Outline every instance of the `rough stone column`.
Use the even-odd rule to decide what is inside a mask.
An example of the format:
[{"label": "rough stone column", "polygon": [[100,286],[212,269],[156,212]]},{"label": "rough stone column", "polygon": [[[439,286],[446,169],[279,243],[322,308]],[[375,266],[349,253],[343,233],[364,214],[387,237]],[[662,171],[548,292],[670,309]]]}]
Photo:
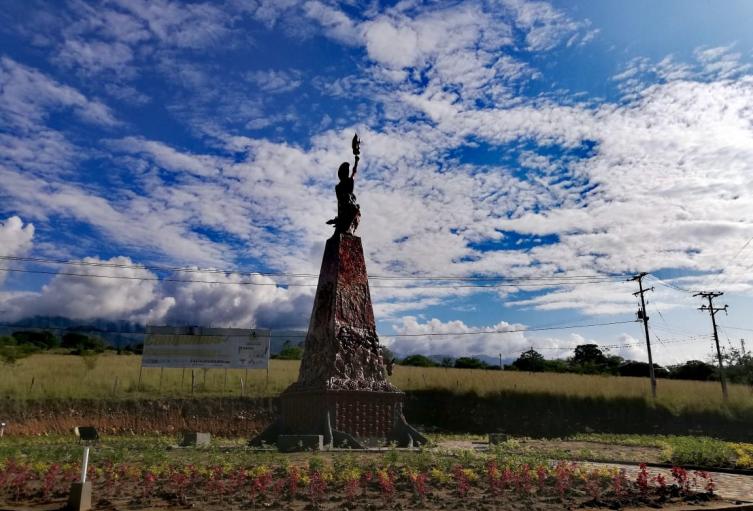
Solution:
[{"label": "rough stone column", "polygon": [[324,255],[298,379],[293,388],[299,390],[368,390],[397,391],[387,380],[376,331],[363,251],[359,237],[347,234],[338,234],[327,240]]},{"label": "rough stone column", "polygon": [[403,394],[387,380],[376,329],[363,251],[360,238],[350,234],[335,234],[326,244],[298,379],[280,395],[280,418],[264,432],[252,440],[250,444],[275,443],[278,435],[322,435],[327,446],[363,447],[369,445],[381,445],[393,441],[404,446],[427,443],[427,439],[406,423],[402,412]]}]

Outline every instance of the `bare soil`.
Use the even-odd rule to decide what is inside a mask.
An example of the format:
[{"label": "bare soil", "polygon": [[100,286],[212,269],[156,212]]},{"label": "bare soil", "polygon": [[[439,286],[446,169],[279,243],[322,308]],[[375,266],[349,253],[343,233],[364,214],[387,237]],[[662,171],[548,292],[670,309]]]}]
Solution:
[{"label": "bare soil", "polygon": [[275,400],[267,398],[216,398],[212,399],[175,399],[106,401],[94,400],[80,400],[70,401],[60,400],[25,402],[0,402],[0,417],[8,423],[5,434],[11,436],[31,436],[57,434],[68,434],[77,426],[84,424],[95,426],[101,434],[174,434],[182,430],[203,431],[225,437],[247,437],[260,431],[275,419],[277,412]]}]

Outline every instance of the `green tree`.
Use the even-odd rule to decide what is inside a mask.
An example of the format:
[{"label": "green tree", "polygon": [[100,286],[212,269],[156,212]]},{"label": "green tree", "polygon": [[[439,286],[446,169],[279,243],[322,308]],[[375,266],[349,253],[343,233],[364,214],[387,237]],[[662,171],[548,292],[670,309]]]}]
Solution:
[{"label": "green tree", "polygon": [[608,372],[608,358],[596,344],[585,344],[575,347],[574,355],[570,360],[570,364],[574,371],[579,373],[594,374],[604,373]]},{"label": "green tree", "polygon": [[450,368],[454,367],[455,360],[451,357],[447,356],[443,357],[440,362],[439,365],[444,368]]},{"label": "green tree", "polygon": [[287,339],[283,344],[281,351],[273,358],[284,360],[301,360],[303,355],[303,349],[300,344],[294,345]]},{"label": "green tree", "polygon": [[595,344],[584,344],[576,347],[572,361],[575,365],[579,365],[583,366],[590,365],[603,365],[607,363],[607,358],[599,347]]},{"label": "green tree", "polygon": [[[627,361],[618,367],[617,373],[621,376],[642,377],[648,377],[650,373],[649,368],[649,364],[646,362],[632,361]],[[663,367],[657,364],[654,364],[654,373],[657,378],[669,377],[669,371]]]},{"label": "green tree", "polygon": [[436,362],[428,357],[420,354],[413,354],[402,359],[398,364],[406,366],[425,367],[435,367],[439,365]]},{"label": "green tree", "polygon": [[301,360],[303,355],[303,348],[296,346],[292,346],[290,347],[282,348],[280,352],[276,358],[283,360]]},{"label": "green tree", "polygon": [[[610,374],[615,375],[619,374],[619,369],[622,365],[626,363],[625,359],[622,357],[614,355],[610,355],[606,357],[605,372]],[[662,368],[662,370],[666,372],[666,370]],[[654,364],[657,368],[656,364]]]},{"label": "green tree", "polygon": [[89,351],[99,353],[103,352],[106,346],[102,340],[97,337],[89,336],[76,332],[67,332],[62,339],[62,347],[70,349],[76,354]]},{"label": "green tree", "polygon": [[564,373],[571,372],[571,369],[567,361],[559,359],[555,359],[551,360],[544,360],[544,365],[542,371],[547,372]]},{"label": "green tree", "polygon": [[714,366],[698,360],[691,360],[683,364],[670,367],[670,378],[677,379],[706,381],[714,378],[716,371]]},{"label": "green tree", "polygon": [[512,366],[521,371],[538,372],[544,371],[546,368],[546,362],[543,355],[531,348],[531,349],[524,352],[513,362]]},{"label": "green tree", "polygon": [[28,357],[40,350],[32,344],[20,344],[22,345],[8,343],[0,345],[0,359],[4,364],[13,365],[19,360]]},{"label": "green tree", "polygon": [[30,344],[42,349],[48,349],[55,348],[60,346],[60,341],[51,331],[16,331],[11,335],[16,340],[18,344]]},{"label": "green tree", "polygon": [[457,359],[456,358],[454,366],[455,368],[464,369],[486,369],[489,367],[488,364],[474,357],[461,357]]},{"label": "green tree", "polygon": [[753,385],[753,358],[750,354],[734,348],[729,348],[724,351],[723,355],[723,359],[725,366],[725,375],[728,380],[733,383],[737,383]]}]

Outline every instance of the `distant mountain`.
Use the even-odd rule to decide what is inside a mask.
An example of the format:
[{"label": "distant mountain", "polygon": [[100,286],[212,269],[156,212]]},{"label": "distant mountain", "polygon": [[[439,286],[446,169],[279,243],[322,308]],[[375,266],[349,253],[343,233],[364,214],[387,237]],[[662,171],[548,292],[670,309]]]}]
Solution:
[{"label": "distant mountain", "polygon": [[95,335],[114,347],[123,348],[129,345],[135,345],[143,342],[145,331],[145,326],[134,322],[105,320],[100,319],[88,321],[73,320],[63,317],[36,316],[0,326],[0,334],[9,335],[15,331],[26,329],[40,329],[52,331],[59,336],[71,331]]},{"label": "distant mountain", "polygon": [[[54,331],[60,337],[67,332],[72,331],[98,336],[111,346],[118,348],[124,348],[129,345],[136,345],[144,342],[146,325],[133,322],[105,320],[101,319],[88,321],[74,320],[63,317],[34,316],[0,326],[0,335],[9,335],[16,331],[26,329],[41,329]],[[306,332],[297,330],[273,330],[271,343],[271,354],[278,354],[286,342],[296,345],[304,341]]]},{"label": "distant mountain", "polygon": [[[499,357],[481,354],[471,354],[467,355],[461,355],[465,357],[475,358],[480,360],[490,365],[495,366],[499,366]],[[444,358],[449,358],[453,360],[453,361],[460,357],[458,356],[444,355],[432,355],[428,357],[438,363],[441,363]],[[504,364],[511,364],[517,357],[503,357],[502,362]]]}]

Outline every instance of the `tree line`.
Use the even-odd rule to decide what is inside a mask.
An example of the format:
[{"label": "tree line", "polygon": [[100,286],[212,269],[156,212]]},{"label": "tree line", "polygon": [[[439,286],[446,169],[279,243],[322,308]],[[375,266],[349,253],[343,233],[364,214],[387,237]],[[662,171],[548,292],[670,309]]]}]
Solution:
[{"label": "tree line", "polygon": [[[406,366],[539,372],[590,374],[645,377],[649,374],[648,363],[625,359],[619,356],[606,354],[597,344],[584,344],[576,347],[572,356],[564,359],[548,359],[532,348],[523,352],[511,364],[495,365],[475,357],[444,357],[437,359],[421,354],[414,354],[401,358],[396,357],[388,348],[382,347],[384,360],[389,365],[396,364]],[[60,337],[48,330],[18,330],[7,336],[0,336],[0,361],[10,364],[36,353],[47,351],[62,352],[86,356],[104,352],[109,349],[122,353],[142,353],[143,343],[113,347],[104,342],[100,337],[72,331],[65,332]],[[665,367],[654,363],[654,371],[657,378],[665,378],[706,381],[719,379],[719,369],[717,365],[699,360],[691,360],[684,363]],[[726,379],[732,383],[753,385],[753,356],[747,352],[731,347],[722,352]],[[303,353],[303,344],[285,341],[279,353],[271,357],[283,360],[301,360]]]},{"label": "tree line", "polygon": [[[519,357],[511,363],[502,366],[490,364],[476,357],[444,357],[438,360],[421,354],[415,354],[399,359],[395,359],[395,363],[406,366],[458,368],[536,372],[547,372],[646,377],[649,373],[649,363],[625,359],[619,356],[607,354],[595,344],[584,344],[576,347],[572,357],[561,359],[546,359],[543,355],[532,348],[521,353]],[[654,370],[657,378],[665,378],[706,381],[719,379],[719,368],[715,364],[697,360],[691,360],[684,363],[665,367],[654,363]],[[723,357],[725,375],[729,382],[753,385],[753,357],[748,353],[734,348],[726,349]]]},{"label": "tree line", "polygon": [[14,331],[11,335],[0,336],[0,360],[7,364],[13,364],[19,360],[36,353],[45,352],[59,352],[85,356],[101,353],[109,349],[129,353],[140,352],[143,348],[143,344],[131,345],[121,348],[112,347],[99,337],[95,335],[88,335],[80,332],[68,331],[59,336],[48,330],[20,330]]}]

